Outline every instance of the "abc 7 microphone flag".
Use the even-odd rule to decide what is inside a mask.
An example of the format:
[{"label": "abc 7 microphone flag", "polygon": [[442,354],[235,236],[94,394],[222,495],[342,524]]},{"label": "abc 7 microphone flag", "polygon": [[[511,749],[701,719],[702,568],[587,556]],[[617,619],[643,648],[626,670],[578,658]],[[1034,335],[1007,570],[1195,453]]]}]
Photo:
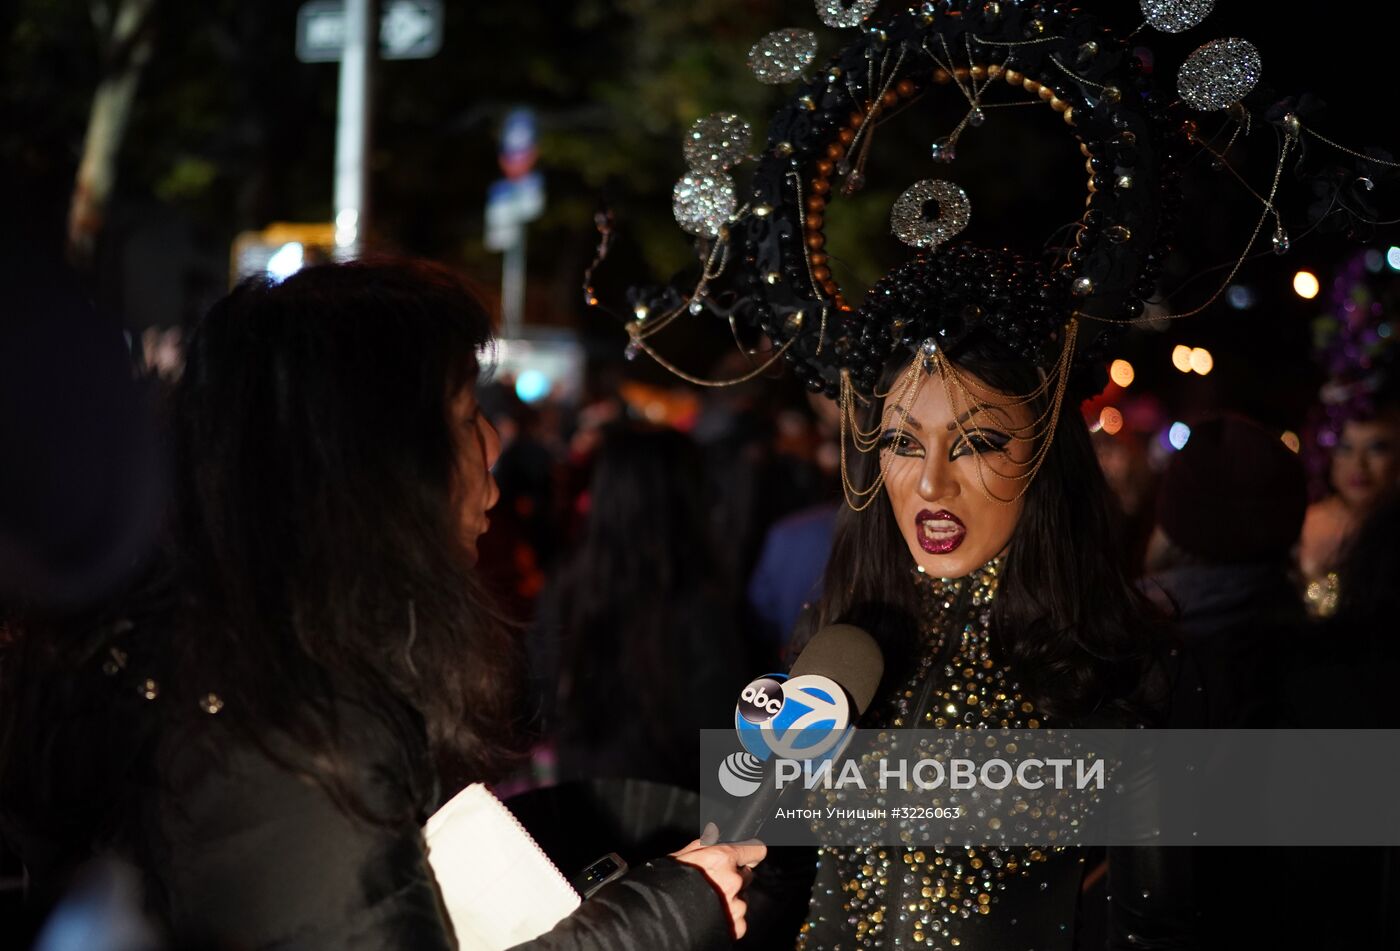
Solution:
[{"label": "abc 7 microphone flag", "polygon": [[842,688],[832,679],[818,674],[804,674],[789,678],[783,674],[771,674],[755,679],[743,689],[735,708],[735,727],[742,749],[727,756],[719,765],[719,782],[725,793],[738,798],[749,796],[758,790],[764,774],[763,763],[771,759],[795,760],[815,765],[840,755],[853,733],[850,705]]}]

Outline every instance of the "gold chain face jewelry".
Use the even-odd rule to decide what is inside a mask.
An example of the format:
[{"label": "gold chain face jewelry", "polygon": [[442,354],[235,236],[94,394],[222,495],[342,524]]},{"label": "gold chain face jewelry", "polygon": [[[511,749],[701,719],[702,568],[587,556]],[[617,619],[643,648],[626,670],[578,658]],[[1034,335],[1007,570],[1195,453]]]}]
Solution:
[{"label": "gold chain face jewelry", "polygon": [[[981,454],[977,454],[979,477],[985,497],[993,501],[1012,504],[1024,495],[1048,454],[1061,409],[1069,375],[1069,369],[1077,336],[1077,322],[1072,319],[1066,326],[1065,343],[1055,369],[1046,379],[1055,379],[1055,393],[1045,411],[1036,420],[1024,427],[1012,427],[1014,433],[1018,430],[1030,433],[1027,437],[1037,446],[1030,461],[1017,465],[1030,470],[1022,473],[1002,473],[986,461]],[[1004,499],[991,492],[986,483],[986,468],[1006,480],[1024,482],[1020,491],[1010,499]],[[942,362],[949,370],[944,375],[945,387],[950,386],[949,379],[957,380],[971,399],[971,393],[957,376],[955,368],[945,358]],[[955,422],[962,437],[967,438],[968,432],[959,420],[959,415],[955,413]],[[953,401],[953,394],[949,391],[950,406]]]},{"label": "gold chain face jewelry", "polygon": [[[1005,472],[976,452],[979,483],[985,499],[1011,505],[1023,497],[1047,457],[1063,404],[1078,334],[1078,321],[1073,318],[1065,324],[1064,344],[1055,365],[1031,394],[999,400],[980,398],[955,365],[937,346],[926,345],[885,393],[876,395],[885,400],[876,426],[868,431],[860,426],[857,397],[848,372],[842,374],[839,399],[839,451],[843,491],[848,505],[856,512],[864,511],[874,501],[887,479],[893,456],[881,450],[882,434],[888,430],[893,416],[895,443],[904,435],[909,405],[916,401],[924,378],[937,374],[944,389],[959,437],[969,439],[974,431],[963,424],[960,407],[969,406],[968,418],[982,412],[1023,406],[1053,387],[1052,396],[1036,418],[1022,425],[1004,422],[1013,437],[1031,442],[1035,448],[1029,460],[1010,464],[1020,471]],[[857,487],[851,479],[847,451],[848,439],[859,453],[883,452],[876,475],[869,486]],[[988,488],[988,471],[1002,479],[1023,483],[1019,491],[1010,498],[1001,498]]]},{"label": "gold chain face jewelry", "polygon": [[[904,433],[904,422],[908,414],[895,413],[887,401],[876,427],[868,432],[860,429],[849,374],[844,373],[842,379],[839,443],[840,466],[845,500],[854,512],[862,512],[876,500],[887,478],[893,457],[881,457],[877,474],[871,485],[863,488],[855,486],[850,477],[846,447],[848,427],[853,431],[852,441],[863,455],[878,450],[879,436],[887,427],[887,421],[892,414],[898,417],[894,437],[897,441]],[[916,398],[923,379],[918,362],[913,360],[909,370],[904,373],[899,386],[901,396],[894,401],[895,409],[901,404],[906,393],[911,404]]]}]

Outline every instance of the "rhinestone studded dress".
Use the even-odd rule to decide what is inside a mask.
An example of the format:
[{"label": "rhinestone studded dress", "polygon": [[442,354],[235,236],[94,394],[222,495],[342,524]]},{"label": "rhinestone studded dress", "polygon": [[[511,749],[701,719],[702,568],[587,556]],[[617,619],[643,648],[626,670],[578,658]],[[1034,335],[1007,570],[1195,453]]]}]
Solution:
[{"label": "rhinestone studded dress", "polygon": [[[1060,848],[922,847],[867,846],[821,848],[811,904],[797,941],[798,949],[914,948],[1039,951],[1071,948],[1076,902],[1083,870],[1081,850]],[[1002,564],[998,558],[962,579],[937,579],[915,572],[914,582],[919,592],[921,639],[915,668],[901,688],[876,700],[861,723],[863,729],[900,728],[973,730],[990,728],[1035,729],[1045,720],[1021,695],[1011,671],[999,662],[988,629]]]}]

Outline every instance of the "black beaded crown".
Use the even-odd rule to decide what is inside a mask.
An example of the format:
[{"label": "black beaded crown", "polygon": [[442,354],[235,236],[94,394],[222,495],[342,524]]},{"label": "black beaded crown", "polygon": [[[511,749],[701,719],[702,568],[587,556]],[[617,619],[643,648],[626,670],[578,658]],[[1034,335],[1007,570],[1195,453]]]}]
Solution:
[{"label": "black beaded crown", "polygon": [[[1061,358],[1065,320],[1072,298],[1068,276],[1062,271],[1048,271],[1012,251],[983,249],[960,242],[929,254],[921,254],[897,267],[870,288],[861,307],[850,315],[848,336],[836,340],[834,356],[841,366],[849,368],[859,388],[868,391],[875,385],[890,355],[915,352],[926,340],[954,356],[962,342],[978,332],[990,336],[1008,357],[1023,360],[1048,373]],[[1103,384],[1091,371],[1100,368],[1104,334],[1076,354],[1077,379],[1089,388],[1101,389]]]}]

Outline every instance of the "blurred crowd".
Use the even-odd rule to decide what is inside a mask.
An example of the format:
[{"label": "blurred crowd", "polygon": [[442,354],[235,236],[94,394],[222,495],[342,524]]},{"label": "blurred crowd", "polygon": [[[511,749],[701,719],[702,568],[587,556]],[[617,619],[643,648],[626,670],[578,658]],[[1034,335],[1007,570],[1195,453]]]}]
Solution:
[{"label": "blurred crowd", "polygon": [[[728,706],[737,686],[760,671],[784,669],[791,632],[817,595],[841,496],[836,425],[828,401],[802,399],[782,380],[763,380],[682,400],[684,411],[668,415],[665,394],[646,388],[596,395],[576,407],[524,404],[502,378],[483,397],[504,439],[497,475],[502,494],[484,544],[529,631],[538,740],[531,782],[643,771],[658,781],[695,785],[695,731],[703,726],[688,711]],[[1223,414],[1192,421],[1185,444],[1164,450],[1158,433],[1128,428],[1093,433],[1100,461],[1124,516],[1121,556],[1177,627],[1213,684],[1210,726],[1274,726],[1289,722],[1275,690],[1315,644],[1347,642],[1346,662],[1379,684],[1397,655],[1389,636],[1400,556],[1394,543],[1400,483],[1400,403],[1384,398],[1374,409],[1344,421],[1332,446],[1301,447],[1288,435],[1242,416]],[[1309,450],[1323,457],[1322,494],[1309,493],[1303,456]],[[615,703],[624,694],[649,716],[619,718]],[[1377,702],[1371,719],[1351,725],[1388,726],[1395,719]]]}]

